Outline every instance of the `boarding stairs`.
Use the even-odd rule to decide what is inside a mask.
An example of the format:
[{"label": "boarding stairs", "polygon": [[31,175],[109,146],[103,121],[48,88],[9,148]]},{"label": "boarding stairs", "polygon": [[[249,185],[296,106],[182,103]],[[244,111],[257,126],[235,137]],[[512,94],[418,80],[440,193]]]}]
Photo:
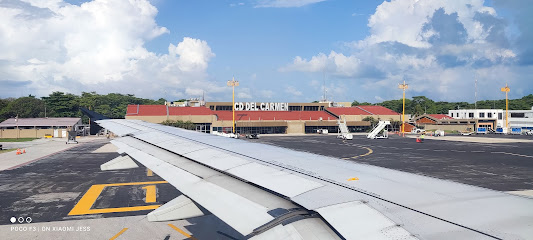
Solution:
[{"label": "boarding stairs", "polygon": [[390,125],[390,121],[379,121],[379,122],[372,130],[367,136],[367,138],[372,139],[379,138],[378,135],[387,125]]},{"label": "boarding stairs", "polygon": [[341,123],[341,121],[339,118],[337,121],[339,134],[338,134],[337,138],[341,138],[346,140],[350,140],[353,139],[353,135],[349,133],[349,131],[347,127],[346,120],[345,118]]}]

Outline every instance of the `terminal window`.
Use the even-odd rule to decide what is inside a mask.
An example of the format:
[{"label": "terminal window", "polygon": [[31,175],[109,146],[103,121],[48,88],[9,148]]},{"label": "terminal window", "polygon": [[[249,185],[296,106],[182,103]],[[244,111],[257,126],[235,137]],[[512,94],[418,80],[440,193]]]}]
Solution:
[{"label": "terminal window", "polygon": [[474,118],[474,113],[472,112],[469,113],[469,118]]},{"label": "terminal window", "polygon": [[304,111],[319,111],[319,106],[304,106]]},{"label": "terminal window", "polygon": [[512,113],[510,114],[512,118],[524,118],[525,116],[525,114],[523,113]]},{"label": "terminal window", "polygon": [[479,117],[482,118],[486,117],[485,116],[485,113],[479,113]]},{"label": "terminal window", "polygon": [[492,118],[492,113],[487,113],[487,117],[490,118]]},{"label": "terminal window", "polygon": [[232,107],[233,106],[216,106],[216,110],[219,111],[231,111],[233,110]]},{"label": "terminal window", "polygon": [[291,111],[301,111],[302,109],[302,107],[300,106],[289,106],[288,110]]}]

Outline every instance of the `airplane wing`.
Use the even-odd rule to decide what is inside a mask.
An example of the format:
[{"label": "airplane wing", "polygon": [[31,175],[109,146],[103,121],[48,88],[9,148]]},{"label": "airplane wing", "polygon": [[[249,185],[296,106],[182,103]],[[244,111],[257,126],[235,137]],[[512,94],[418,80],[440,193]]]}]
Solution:
[{"label": "airplane wing", "polygon": [[[533,238],[533,199],[515,196],[492,190],[414,174],[303,152],[278,147],[160,125],[137,120],[99,120],[98,124],[120,136],[111,142],[125,155],[115,161],[125,161],[126,155],[136,160],[166,180],[180,191],[182,195],[148,214],[148,219],[152,221],[176,220],[203,215],[196,205],[202,206],[248,239],[529,239]],[[114,162],[106,165],[114,164],[119,168],[123,164]]]}]

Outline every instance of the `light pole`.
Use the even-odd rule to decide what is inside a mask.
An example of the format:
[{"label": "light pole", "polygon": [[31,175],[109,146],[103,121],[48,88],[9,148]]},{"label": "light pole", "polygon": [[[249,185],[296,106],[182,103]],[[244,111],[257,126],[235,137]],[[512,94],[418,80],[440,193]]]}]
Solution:
[{"label": "light pole", "polygon": [[401,132],[404,133],[405,131],[405,92],[407,88],[408,90],[408,84],[405,83],[405,80],[402,85],[401,82],[398,87],[398,88],[403,90],[403,104],[402,119]]},{"label": "light pole", "polygon": [[239,82],[235,80],[233,76],[233,79],[228,81],[227,80],[227,85],[231,87],[232,87],[233,91],[232,98],[232,111],[233,115],[232,126],[232,133],[235,133],[235,86],[239,86]]},{"label": "light pole", "polygon": [[510,89],[507,84],[506,82],[506,86],[503,88],[500,89],[502,90],[500,91],[505,92],[506,96],[506,119],[505,117],[506,122],[505,126],[506,130],[506,132],[509,126],[508,123],[509,112],[508,114],[508,93],[510,90]]}]

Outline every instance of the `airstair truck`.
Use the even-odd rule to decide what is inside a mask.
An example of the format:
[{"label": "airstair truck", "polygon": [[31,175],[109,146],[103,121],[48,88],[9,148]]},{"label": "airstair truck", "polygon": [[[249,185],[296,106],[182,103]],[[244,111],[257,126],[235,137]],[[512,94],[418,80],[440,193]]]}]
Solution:
[{"label": "airstair truck", "polygon": [[349,131],[346,124],[346,122],[345,118],[343,122],[341,122],[339,118],[337,121],[338,127],[338,134],[337,138],[341,138],[344,140],[352,140],[353,138],[353,136]]},{"label": "airstair truck", "polygon": [[[388,138],[388,132],[385,130],[384,130],[387,125],[390,125],[390,121],[379,121],[379,122],[372,130],[367,136],[367,138],[372,139],[384,138]],[[384,131],[383,135],[379,136],[378,135],[382,130]]]}]

